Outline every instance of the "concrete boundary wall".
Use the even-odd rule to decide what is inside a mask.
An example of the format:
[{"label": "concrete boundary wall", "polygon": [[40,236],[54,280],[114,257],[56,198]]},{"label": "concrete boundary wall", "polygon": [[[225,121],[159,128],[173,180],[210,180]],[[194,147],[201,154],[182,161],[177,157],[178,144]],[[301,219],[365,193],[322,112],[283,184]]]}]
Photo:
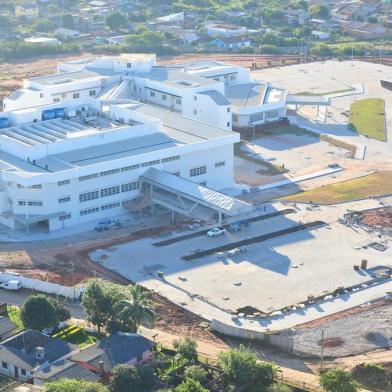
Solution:
[{"label": "concrete boundary wall", "polygon": [[259,331],[252,330],[239,326],[238,327],[227,324],[215,319],[211,319],[210,328],[215,331],[223,334],[229,336],[244,339],[267,342],[273,345],[281,348],[286,351],[294,352],[294,343],[293,338],[284,334],[278,334],[266,333]]},{"label": "concrete boundary wall", "polygon": [[59,295],[71,299],[78,298],[82,292],[82,288],[70,287],[65,286],[54,283],[42,281],[37,279],[30,278],[18,275],[9,274],[5,273],[0,273],[0,282],[3,283],[7,282],[11,280],[19,280],[24,288],[30,289],[45,293]]}]

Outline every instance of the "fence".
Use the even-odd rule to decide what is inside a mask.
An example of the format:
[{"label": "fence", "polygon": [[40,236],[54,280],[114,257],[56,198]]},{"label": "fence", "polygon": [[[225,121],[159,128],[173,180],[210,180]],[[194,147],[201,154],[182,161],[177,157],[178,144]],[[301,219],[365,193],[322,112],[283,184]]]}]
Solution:
[{"label": "fence", "polygon": [[66,298],[73,299],[79,298],[83,288],[69,287],[54,283],[42,281],[37,279],[30,278],[18,275],[9,274],[5,273],[0,273],[0,281],[3,283],[7,282],[11,280],[17,280],[21,282],[23,288],[30,289],[45,293],[58,295]]}]

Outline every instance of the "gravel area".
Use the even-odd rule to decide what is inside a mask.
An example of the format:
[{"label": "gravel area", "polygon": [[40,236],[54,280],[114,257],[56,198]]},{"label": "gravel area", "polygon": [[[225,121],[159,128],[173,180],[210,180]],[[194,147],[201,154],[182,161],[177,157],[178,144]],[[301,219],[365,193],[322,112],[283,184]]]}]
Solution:
[{"label": "gravel area", "polygon": [[367,310],[361,311],[360,307],[355,313],[342,318],[332,320],[313,328],[301,327],[293,331],[287,332],[283,334],[289,335],[293,340],[294,350],[299,353],[304,353],[313,356],[320,356],[321,352],[322,330],[324,333],[324,357],[340,357],[364,353],[373,350],[390,348],[392,345],[392,301],[390,300],[383,304],[377,304],[373,305]]}]

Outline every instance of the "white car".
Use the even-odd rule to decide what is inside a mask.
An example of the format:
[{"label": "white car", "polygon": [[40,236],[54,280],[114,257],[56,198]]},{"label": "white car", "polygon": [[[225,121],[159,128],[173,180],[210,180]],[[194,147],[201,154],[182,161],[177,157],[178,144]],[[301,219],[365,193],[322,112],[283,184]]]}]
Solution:
[{"label": "white car", "polygon": [[11,280],[5,283],[0,284],[0,288],[2,288],[6,290],[17,290],[21,289],[22,286],[20,281],[18,280]]},{"label": "white car", "polygon": [[225,234],[226,233],[226,229],[219,227],[217,227],[212,229],[207,232],[207,236],[212,237],[213,237]]}]

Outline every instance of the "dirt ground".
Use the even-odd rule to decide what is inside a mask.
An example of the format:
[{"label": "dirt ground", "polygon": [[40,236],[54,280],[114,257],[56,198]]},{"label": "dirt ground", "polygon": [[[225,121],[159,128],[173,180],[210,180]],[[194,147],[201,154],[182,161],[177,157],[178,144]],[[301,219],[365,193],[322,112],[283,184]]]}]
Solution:
[{"label": "dirt ground", "polygon": [[[70,286],[79,284],[92,277],[99,277],[120,284],[128,284],[133,283],[114,272],[107,270],[99,264],[91,261],[88,255],[95,250],[106,247],[114,247],[119,243],[131,241],[139,238],[155,236],[166,230],[174,230],[173,225],[146,230],[141,230],[122,237],[106,240],[87,241],[82,243],[59,245],[51,247],[30,247],[22,244],[27,250],[0,252],[0,267],[8,271],[20,273],[27,277],[39,279]],[[157,317],[156,328],[182,336],[190,336],[197,339],[215,344],[222,345],[223,341],[208,330],[207,325],[202,318],[174,304],[160,295],[153,293],[152,298],[156,308]]]},{"label": "dirt ground", "polygon": [[380,209],[373,211],[368,211],[362,212],[359,218],[361,223],[368,226],[373,227],[381,227],[392,228],[392,208],[388,207],[390,208]]}]

